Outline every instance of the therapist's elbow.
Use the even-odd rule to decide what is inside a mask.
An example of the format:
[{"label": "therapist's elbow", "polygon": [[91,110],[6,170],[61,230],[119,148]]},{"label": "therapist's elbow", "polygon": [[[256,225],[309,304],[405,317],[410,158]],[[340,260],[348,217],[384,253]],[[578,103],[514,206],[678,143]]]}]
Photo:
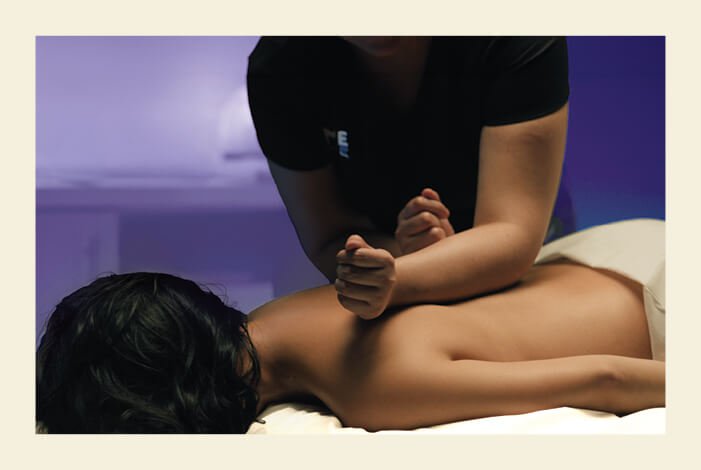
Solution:
[{"label": "therapist's elbow", "polygon": [[533,261],[535,258],[531,259],[530,257],[524,257],[514,268],[509,274],[506,281],[508,285],[512,285],[517,283],[521,281],[526,275],[530,270],[533,265]]},{"label": "therapist's elbow", "polygon": [[516,239],[510,248],[511,255],[508,260],[506,267],[502,271],[503,276],[501,280],[503,285],[499,287],[506,287],[514,284],[520,281],[530,270],[534,263],[542,245],[527,234],[521,237],[516,237]]},{"label": "therapist's elbow", "polygon": [[491,291],[496,291],[514,286],[516,284],[522,280],[528,272],[531,265],[527,265],[523,262],[514,260],[507,265],[499,274],[492,284],[494,284],[490,290]]}]

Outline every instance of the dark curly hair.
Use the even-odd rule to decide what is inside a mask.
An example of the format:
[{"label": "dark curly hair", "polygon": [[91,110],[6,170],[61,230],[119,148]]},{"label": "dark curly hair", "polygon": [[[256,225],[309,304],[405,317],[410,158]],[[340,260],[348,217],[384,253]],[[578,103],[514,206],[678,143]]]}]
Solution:
[{"label": "dark curly hair", "polygon": [[260,375],[256,352],[249,338],[245,314],[224,304],[220,298],[191,281],[162,273],[132,273],[102,277],[64,298],[52,314],[36,354],[36,419],[51,433],[244,433],[255,418],[258,399],[256,388]]}]

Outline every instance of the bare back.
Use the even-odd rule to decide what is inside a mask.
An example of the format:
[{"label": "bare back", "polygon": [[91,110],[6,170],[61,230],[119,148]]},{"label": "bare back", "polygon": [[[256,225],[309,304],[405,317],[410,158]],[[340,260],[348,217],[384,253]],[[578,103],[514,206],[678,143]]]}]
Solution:
[{"label": "bare back", "polygon": [[416,371],[434,367],[442,361],[469,359],[485,361],[524,361],[593,354],[607,354],[646,358],[651,356],[642,296],[642,286],[618,275],[566,262],[557,262],[534,267],[517,286],[498,293],[449,305],[423,305],[389,311],[373,322],[359,319],[339,305],[332,285],[302,292],[267,304],[251,314],[251,320],[263,325],[284,353],[286,371],[302,390],[315,395],[342,417],[345,408],[360,398],[392,392],[393,384],[406,383]]}]

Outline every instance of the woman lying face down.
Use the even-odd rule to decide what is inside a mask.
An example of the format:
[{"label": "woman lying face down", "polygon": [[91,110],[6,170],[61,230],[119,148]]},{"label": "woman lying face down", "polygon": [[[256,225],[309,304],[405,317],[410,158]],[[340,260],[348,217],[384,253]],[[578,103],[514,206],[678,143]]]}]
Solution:
[{"label": "woman lying face down", "polygon": [[246,316],[192,282],[168,274],[138,273],[105,276],[63,299],[51,317],[37,353],[37,419],[52,433],[243,433],[266,406],[280,401],[319,400],[347,425],[369,429],[407,429],[480,417],[520,413],[565,406],[624,413],[664,405],[664,363],[652,360],[641,285],[617,275],[566,262],[534,266],[521,283],[509,290],[449,305],[420,305],[388,311],[376,320],[362,320],[339,305],[333,285],[312,289],[267,303]]}]

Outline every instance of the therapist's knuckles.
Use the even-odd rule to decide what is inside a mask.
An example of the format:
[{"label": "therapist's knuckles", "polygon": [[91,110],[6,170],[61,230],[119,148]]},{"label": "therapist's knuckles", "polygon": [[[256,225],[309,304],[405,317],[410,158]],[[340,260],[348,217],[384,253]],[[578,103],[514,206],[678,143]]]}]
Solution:
[{"label": "therapist's knuckles", "polygon": [[401,243],[410,244],[418,240],[432,240],[437,241],[448,236],[442,220],[434,216],[430,218],[426,217],[420,221],[412,221],[398,226],[395,232],[395,238]]},{"label": "therapist's knuckles", "polygon": [[408,219],[403,220],[398,227],[398,231],[401,231],[400,235],[406,235],[408,236],[428,229],[432,227],[440,227],[441,223],[440,219],[434,214],[428,211],[423,211]]},{"label": "therapist's knuckles", "polygon": [[350,298],[367,302],[372,305],[380,305],[385,301],[386,295],[385,289],[381,286],[370,286],[351,283],[337,279],[336,285],[336,289],[338,293]]},{"label": "therapist's knuckles", "polygon": [[338,293],[337,297],[340,304],[347,310],[359,317],[367,320],[375,318],[383,312],[371,306],[367,303],[356,299],[350,298]]},{"label": "therapist's knuckles", "polygon": [[337,278],[334,283],[341,305],[360,317],[366,319],[374,318],[382,313],[389,303],[396,283],[395,259],[391,253],[384,249],[364,248],[359,248],[347,254],[347,250],[341,250],[338,257],[339,263],[336,270]]},{"label": "therapist's knuckles", "polygon": [[346,265],[358,268],[355,272],[361,273],[368,269],[386,268],[393,269],[395,263],[394,256],[388,251],[384,249],[359,249],[350,252],[342,250],[336,257],[337,267]]},{"label": "therapist's knuckles", "polygon": [[433,227],[428,231],[423,238],[424,243],[426,243],[426,246],[431,245],[446,238],[447,235],[442,227]]},{"label": "therapist's knuckles", "polygon": [[397,229],[394,235],[406,235],[427,229],[431,226],[444,226],[443,220],[447,222],[450,212],[442,202],[422,196],[418,196],[411,199],[399,213],[397,219]]},{"label": "therapist's knuckles", "polygon": [[346,265],[339,265],[336,271],[337,279],[343,282],[373,287],[392,286],[396,281],[396,273],[393,259],[384,266],[378,267],[370,267],[366,268]]},{"label": "therapist's knuckles", "polygon": [[416,214],[424,211],[428,211],[435,214],[436,216],[444,218],[450,216],[450,211],[440,200],[432,199],[422,196],[416,196],[409,201],[400,213],[400,218],[408,218]]},{"label": "therapist's knuckles", "polygon": [[455,232],[453,227],[449,220],[450,219],[445,218],[440,220],[440,224],[446,237],[447,237],[451,236],[455,234]]},{"label": "therapist's knuckles", "polygon": [[337,295],[340,304],[342,307],[359,317],[366,320],[376,318],[382,314],[387,307],[387,303],[381,303],[369,302],[348,297],[342,294]]},{"label": "therapist's knuckles", "polygon": [[413,253],[444,239],[448,236],[445,231],[441,226],[435,226],[423,232],[403,239],[397,239],[403,254]]},{"label": "therapist's knuckles", "polygon": [[435,199],[445,210],[445,216],[440,217],[440,225],[444,232],[446,236],[451,236],[455,234],[454,227],[453,229],[452,225],[449,220],[450,214],[450,210],[440,201],[440,197],[436,191],[430,188],[427,188],[421,193],[426,197],[430,199]]},{"label": "therapist's knuckles", "polygon": [[336,274],[338,279],[348,282],[361,281],[361,280],[372,281],[377,281],[381,280],[382,274],[379,270],[375,269],[373,270],[346,264],[339,264],[336,270]]},{"label": "therapist's knuckles", "polygon": [[415,252],[454,234],[454,230],[448,218],[450,213],[447,207],[440,201],[440,197],[436,191],[431,188],[425,188],[420,195],[411,199],[397,217],[397,227],[394,234],[403,255]]}]

